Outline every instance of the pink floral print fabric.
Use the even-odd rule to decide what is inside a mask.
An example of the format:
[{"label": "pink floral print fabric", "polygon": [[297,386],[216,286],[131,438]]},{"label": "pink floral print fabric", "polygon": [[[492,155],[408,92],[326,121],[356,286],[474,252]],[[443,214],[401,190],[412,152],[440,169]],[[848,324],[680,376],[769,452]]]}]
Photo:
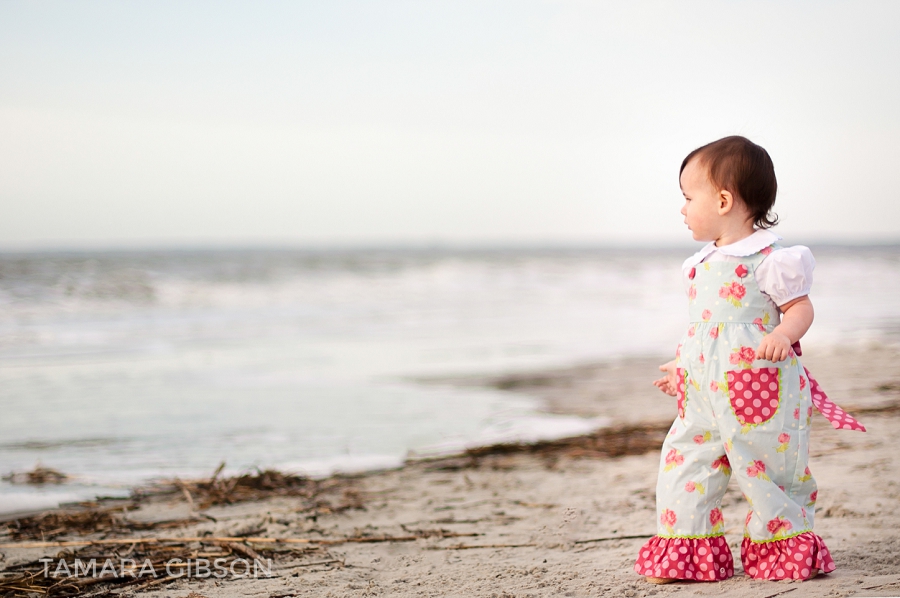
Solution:
[{"label": "pink floral print fabric", "polygon": [[781,319],[777,307],[760,291],[754,277],[755,268],[766,256],[764,251],[735,262],[701,263],[691,270],[689,292],[690,325],[677,352],[677,416],[662,446],[657,484],[657,534],[641,548],[634,569],[641,575],[705,581],[721,580],[733,575],[734,565],[724,534],[726,524],[720,507],[729,479],[734,475],[750,507],[745,520],[741,556],[745,574],[758,579],[807,579],[814,570],[828,573],[835,566],[822,539],[813,532],[818,489],[808,463],[811,417],[814,404],[839,429],[865,430],[862,425],[828,400],[817,383],[803,368],[795,352],[780,363],[757,359],[755,348]]}]

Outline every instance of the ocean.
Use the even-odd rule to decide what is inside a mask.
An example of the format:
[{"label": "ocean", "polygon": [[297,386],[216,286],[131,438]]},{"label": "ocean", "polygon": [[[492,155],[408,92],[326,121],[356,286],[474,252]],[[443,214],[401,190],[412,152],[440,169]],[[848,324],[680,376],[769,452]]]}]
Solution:
[{"label": "ocean", "polygon": [[[101,495],[127,495],[131,486],[160,478],[206,476],[225,460],[227,473],[270,467],[310,475],[393,467],[410,455],[430,455],[499,441],[532,440],[584,433],[605,424],[601,420],[546,414],[535,399],[499,390],[420,382],[424,379],[525,371],[672,352],[686,324],[686,306],[679,266],[691,249],[568,249],[500,249],[236,250],[0,253],[0,475],[31,470],[37,463],[72,475],[71,483],[38,487],[0,481],[0,513],[44,508]],[[900,343],[900,246],[866,247],[812,246],[818,262],[812,298],[818,315],[803,345],[814,349]]]}]

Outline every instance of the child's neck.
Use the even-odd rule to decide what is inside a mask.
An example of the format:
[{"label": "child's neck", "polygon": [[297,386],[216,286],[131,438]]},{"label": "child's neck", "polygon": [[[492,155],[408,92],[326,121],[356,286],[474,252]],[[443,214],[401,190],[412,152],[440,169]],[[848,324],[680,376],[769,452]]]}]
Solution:
[{"label": "child's neck", "polygon": [[751,220],[744,220],[746,221],[736,222],[732,226],[727,226],[715,240],[715,246],[720,247],[732,244],[742,240],[750,236],[756,231]]}]

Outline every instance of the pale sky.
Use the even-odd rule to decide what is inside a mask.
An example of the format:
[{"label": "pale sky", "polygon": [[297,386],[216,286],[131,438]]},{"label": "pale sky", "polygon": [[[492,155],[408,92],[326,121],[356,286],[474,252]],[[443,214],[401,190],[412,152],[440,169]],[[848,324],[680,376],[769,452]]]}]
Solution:
[{"label": "pale sky", "polygon": [[0,2],[0,248],[165,247],[273,244],[666,243],[690,240],[679,213],[678,167],[686,152],[728,134],[744,134],[770,151],[779,180],[779,232],[789,241],[900,241],[900,193],[896,178],[900,132],[900,2],[752,1],[535,2],[531,1],[205,2],[189,1],[31,2]]}]

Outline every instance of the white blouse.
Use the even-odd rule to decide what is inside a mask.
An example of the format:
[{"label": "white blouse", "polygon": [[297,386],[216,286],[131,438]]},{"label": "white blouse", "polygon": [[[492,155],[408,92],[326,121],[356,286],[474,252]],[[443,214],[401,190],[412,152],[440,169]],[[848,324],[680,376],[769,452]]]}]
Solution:
[{"label": "white blouse", "polygon": [[[758,266],[755,271],[755,279],[761,291],[772,299],[777,306],[784,305],[792,300],[809,294],[812,285],[815,260],[811,252],[807,247],[798,245],[774,250]],[[707,262],[724,261],[738,262],[739,258],[751,255],[781,239],[781,237],[767,230],[756,230],[753,234],[735,243],[719,247],[712,241],[685,261],[682,267],[686,291],[690,286],[691,282],[688,276],[691,269],[701,263]]]}]

